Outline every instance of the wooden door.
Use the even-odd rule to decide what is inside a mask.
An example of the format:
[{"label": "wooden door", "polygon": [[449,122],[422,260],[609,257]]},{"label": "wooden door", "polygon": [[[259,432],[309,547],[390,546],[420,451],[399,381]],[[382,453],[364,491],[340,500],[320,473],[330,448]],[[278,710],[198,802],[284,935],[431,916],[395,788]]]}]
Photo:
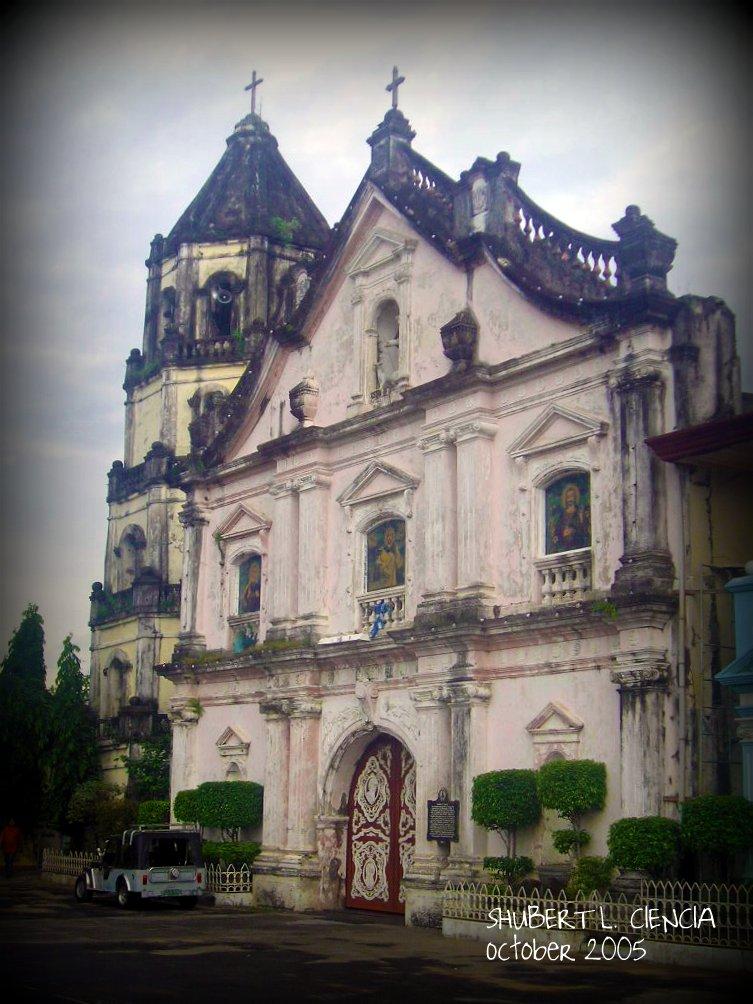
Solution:
[{"label": "wooden door", "polygon": [[393,913],[404,913],[404,896],[401,883],[412,862],[415,839],[415,763],[411,755],[399,741],[389,736],[381,736],[370,745],[356,766],[350,791],[346,881],[346,906]]}]

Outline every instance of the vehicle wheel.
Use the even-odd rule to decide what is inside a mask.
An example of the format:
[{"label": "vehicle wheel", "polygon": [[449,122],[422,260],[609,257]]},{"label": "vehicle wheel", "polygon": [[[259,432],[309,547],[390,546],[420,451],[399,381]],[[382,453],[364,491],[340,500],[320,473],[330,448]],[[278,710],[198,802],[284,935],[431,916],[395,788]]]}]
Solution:
[{"label": "vehicle wheel", "polygon": [[85,875],[81,875],[76,879],[74,887],[74,895],[77,902],[82,903],[91,901],[92,897],[92,890],[88,888]]},{"label": "vehicle wheel", "polygon": [[116,892],[117,904],[122,909],[127,909],[132,907],[136,904],[137,896],[129,891],[125,882],[122,879],[117,886]]},{"label": "vehicle wheel", "polygon": [[193,909],[197,906],[198,902],[198,897],[194,896],[179,897],[179,906],[183,909]]}]

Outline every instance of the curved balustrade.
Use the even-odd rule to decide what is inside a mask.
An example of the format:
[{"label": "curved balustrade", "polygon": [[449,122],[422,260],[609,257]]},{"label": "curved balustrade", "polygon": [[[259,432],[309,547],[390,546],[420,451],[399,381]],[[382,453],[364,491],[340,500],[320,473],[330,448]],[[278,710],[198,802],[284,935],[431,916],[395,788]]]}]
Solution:
[{"label": "curved balustrade", "polygon": [[596,238],[567,226],[537,205],[517,187],[510,194],[513,223],[511,229],[517,230],[523,243],[533,247],[538,246],[560,266],[567,268],[576,276],[592,281],[601,289],[603,296],[623,291],[623,280],[620,267],[620,242]]}]

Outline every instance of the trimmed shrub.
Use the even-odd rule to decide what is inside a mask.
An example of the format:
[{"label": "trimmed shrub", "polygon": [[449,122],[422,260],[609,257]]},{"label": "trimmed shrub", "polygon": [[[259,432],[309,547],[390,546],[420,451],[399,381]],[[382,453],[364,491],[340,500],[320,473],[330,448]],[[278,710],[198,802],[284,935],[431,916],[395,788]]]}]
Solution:
[{"label": "trimmed shrub", "polygon": [[753,803],[740,796],[726,795],[703,795],[683,803],[681,811],[681,838],[684,845],[695,852],[726,857],[753,847]]},{"label": "trimmed shrub", "polygon": [[483,773],[474,778],[472,788],[472,820],[481,826],[499,833],[503,840],[511,860],[515,860],[515,841],[518,828],[534,825],[540,818],[541,808],[537,791],[535,772],[521,768]]},{"label": "trimmed shrub", "polygon": [[533,871],[533,862],[531,858],[524,856],[506,857],[486,857],[483,862],[484,868],[493,874],[502,878],[511,885],[520,881]]},{"label": "trimmed shrub", "polygon": [[261,844],[254,842],[224,842],[202,841],[203,860],[206,864],[215,863],[232,864],[236,866],[244,864],[250,865],[261,850]]},{"label": "trimmed shrub", "polygon": [[175,817],[179,822],[196,824],[198,820],[198,812],[197,789],[186,789],[178,792],[175,797],[173,809]]},{"label": "trimmed shrub", "polygon": [[577,861],[566,887],[567,896],[573,897],[579,893],[587,897],[592,891],[604,892],[610,885],[614,869],[613,863],[609,857],[605,858],[597,856],[584,856]]},{"label": "trimmed shrub", "polygon": [[586,830],[563,829],[552,832],[553,845],[559,853],[566,854],[573,852],[577,853],[590,842],[591,838],[590,834]]},{"label": "trimmed shrub", "polygon": [[660,877],[670,871],[678,859],[680,848],[680,826],[676,821],[657,816],[640,818],[632,817],[621,819],[612,824],[609,831],[608,844],[611,859],[618,868],[645,871],[655,877]]},{"label": "trimmed shrub", "polygon": [[170,807],[168,800],[158,799],[143,801],[138,805],[137,816],[137,824],[147,826],[155,826],[169,824]]},{"label": "trimmed shrub", "polygon": [[257,827],[262,822],[263,796],[263,787],[255,782],[233,781],[219,781],[215,782],[205,782],[198,787],[196,797],[197,821],[201,826],[219,829],[227,840],[237,842],[240,829]]},{"label": "trimmed shrub", "polygon": [[543,806],[557,811],[559,815],[575,823],[584,812],[602,809],[606,798],[606,764],[589,760],[555,760],[544,764],[539,769],[537,776],[538,793]]}]

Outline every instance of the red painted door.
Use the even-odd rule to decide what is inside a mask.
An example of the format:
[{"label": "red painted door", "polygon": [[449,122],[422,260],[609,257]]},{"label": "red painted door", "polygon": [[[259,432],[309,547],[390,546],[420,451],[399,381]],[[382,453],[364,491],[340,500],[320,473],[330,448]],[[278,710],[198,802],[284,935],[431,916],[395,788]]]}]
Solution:
[{"label": "red painted door", "polygon": [[412,860],[415,841],[415,761],[399,740],[383,735],[370,745],[356,766],[350,791],[346,881],[346,906],[393,913],[405,913],[404,898],[401,881]]}]

